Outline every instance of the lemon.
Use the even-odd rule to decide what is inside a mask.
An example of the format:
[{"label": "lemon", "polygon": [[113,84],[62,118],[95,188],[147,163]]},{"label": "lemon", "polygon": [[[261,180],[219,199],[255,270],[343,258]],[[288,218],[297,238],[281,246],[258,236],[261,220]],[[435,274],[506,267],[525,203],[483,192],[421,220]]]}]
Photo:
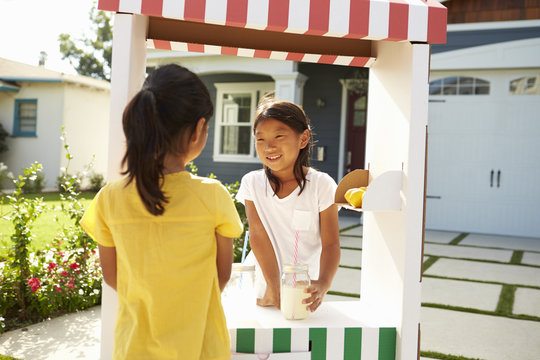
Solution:
[{"label": "lemon", "polygon": [[348,190],[347,191],[344,196],[348,203],[354,207],[358,208],[362,206],[362,202],[364,194],[365,190],[366,191],[367,187],[361,187],[357,188],[352,188]]}]

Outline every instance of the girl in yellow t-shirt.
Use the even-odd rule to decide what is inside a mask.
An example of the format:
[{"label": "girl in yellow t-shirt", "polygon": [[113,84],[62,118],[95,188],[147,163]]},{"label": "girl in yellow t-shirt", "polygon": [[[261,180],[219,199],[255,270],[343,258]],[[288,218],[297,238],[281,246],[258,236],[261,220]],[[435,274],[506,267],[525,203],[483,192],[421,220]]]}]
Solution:
[{"label": "girl in yellow t-shirt", "polygon": [[230,359],[229,336],[219,294],[230,277],[232,258],[232,239],[242,233],[242,225],[229,193],[218,181],[194,176],[185,170],[186,164],[198,156],[206,144],[209,120],[213,113],[213,107],[207,88],[194,73],[178,65],[166,65],[155,70],[147,78],[143,87],[128,104],[123,115],[123,127],[126,139],[126,150],[123,160],[125,179],[108,184],[94,198],[81,223],[88,234],[98,242],[105,282],[118,291],[118,311],[114,336],[114,359]]}]

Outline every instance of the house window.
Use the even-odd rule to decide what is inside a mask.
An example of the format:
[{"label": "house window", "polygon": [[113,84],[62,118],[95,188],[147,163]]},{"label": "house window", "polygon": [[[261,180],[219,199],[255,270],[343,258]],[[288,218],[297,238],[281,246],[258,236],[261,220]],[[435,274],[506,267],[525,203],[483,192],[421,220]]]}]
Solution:
[{"label": "house window", "polygon": [[540,94],[540,76],[536,75],[538,76],[533,76],[523,77],[510,81],[509,87],[509,91],[511,95],[521,95]]},{"label": "house window", "polygon": [[431,81],[429,84],[429,95],[436,95],[451,96],[456,95],[489,95],[490,89],[490,84],[488,81],[477,78],[462,76],[453,76]]},{"label": "house window", "polygon": [[37,99],[16,99],[15,104],[14,121],[13,136],[36,136],[37,118]]},{"label": "house window", "polygon": [[214,142],[214,161],[243,162],[257,162],[258,160],[256,155],[252,133],[252,128],[256,107],[259,100],[264,94],[274,90],[274,82],[253,82],[251,83],[216,83],[217,94],[216,107],[216,124]]}]

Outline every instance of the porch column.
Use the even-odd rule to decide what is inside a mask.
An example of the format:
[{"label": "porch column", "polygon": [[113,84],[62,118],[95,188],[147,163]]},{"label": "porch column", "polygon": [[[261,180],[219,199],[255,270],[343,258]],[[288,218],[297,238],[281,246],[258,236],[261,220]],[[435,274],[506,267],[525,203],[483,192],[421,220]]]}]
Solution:
[{"label": "porch column", "polygon": [[[129,101],[141,87],[144,81],[146,62],[146,38],[148,23],[148,16],[126,14],[114,14],[113,45],[111,79],[109,133],[109,148],[107,182],[115,181],[121,177],[121,161],[125,147],[125,140],[122,127],[122,115],[125,107]],[[101,318],[102,322],[101,339],[101,350],[100,359],[105,360],[112,359],[114,331],[117,309],[117,293],[103,281],[102,288],[102,295]]]},{"label": "porch column", "polygon": [[275,95],[277,99],[282,100],[290,101],[302,106],[303,98],[303,88],[306,81],[308,77],[298,72],[291,72],[293,73],[287,74],[271,75],[275,81]]}]

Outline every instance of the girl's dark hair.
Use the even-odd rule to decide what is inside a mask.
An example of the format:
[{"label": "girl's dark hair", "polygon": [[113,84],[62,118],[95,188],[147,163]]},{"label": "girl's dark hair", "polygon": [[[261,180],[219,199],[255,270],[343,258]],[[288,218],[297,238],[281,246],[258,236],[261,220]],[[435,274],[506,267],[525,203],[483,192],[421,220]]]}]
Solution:
[{"label": "girl's dark hair", "polygon": [[[291,102],[287,101],[276,100],[271,96],[267,95],[262,99],[257,108],[255,116],[253,131],[255,133],[256,129],[260,122],[271,118],[281,122],[291,128],[298,134],[302,134],[306,129],[309,130],[309,137],[307,145],[301,149],[294,165],[294,175],[300,188],[300,195],[305,187],[306,176],[303,171],[303,167],[309,167],[310,154],[313,146],[313,141],[310,123],[309,119],[301,107]],[[274,195],[279,192],[281,185],[278,178],[272,173],[271,169],[264,165],[264,170],[267,177],[274,187]]]},{"label": "girl's dark hair", "polygon": [[161,188],[164,175],[164,161],[166,154],[171,153],[180,154],[186,150],[182,140],[191,137],[198,121],[203,118],[208,122],[213,113],[213,105],[208,90],[199,77],[187,69],[178,65],[171,64],[157,68],[147,77],[142,88],[133,98],[126,107],[123,114],[123,128],[126,139],[126,151],[121,164],[127,168],[122,174],[128,176],[128,184],[135,180],[137,191],[143,203],[149,212],[154,215],[162,215],[164,211],[164,204],[169,202]]}]

